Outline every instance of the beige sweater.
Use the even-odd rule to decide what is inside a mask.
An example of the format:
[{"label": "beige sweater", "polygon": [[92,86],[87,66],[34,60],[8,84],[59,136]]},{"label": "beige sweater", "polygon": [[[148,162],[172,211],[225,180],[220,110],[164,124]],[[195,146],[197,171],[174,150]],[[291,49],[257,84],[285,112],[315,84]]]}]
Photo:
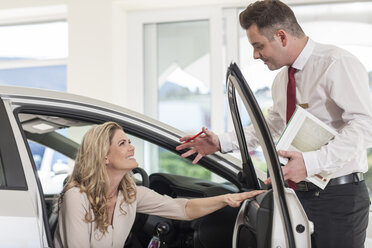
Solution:
[{"label": "beige sweater", "polygon": [[118,247],[122,248],[134,222],[136,212],[156,215],[172,219],[189,220],[185,210],[187,199],[174,199],[164,195],[161,195],[145,187],[141,186],[137,188],[137,200],[131,204],[123,203],[122,207],[127,214],[125,216],[121,213],[119,204],[124,197],[120,191],[115,207],[112,225],[108,226],[108,233],[104,234],[97,230],[94,222],[88,223],[84,221],[85,215],[90,209],[90,204],[85,193],[80,193],[79,188],[72,188],[65,193],[59,213],[58,225],[55,234],[54,242],[56,248],[65,247],[71,248],[98,247]]}]

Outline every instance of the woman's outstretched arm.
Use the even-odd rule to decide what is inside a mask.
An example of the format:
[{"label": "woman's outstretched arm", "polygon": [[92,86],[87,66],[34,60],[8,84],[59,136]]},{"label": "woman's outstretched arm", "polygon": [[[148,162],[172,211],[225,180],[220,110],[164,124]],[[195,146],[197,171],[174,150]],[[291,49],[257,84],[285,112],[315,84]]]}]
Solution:
[{"label": "woman's outstretched arm", "polygon": [[232,207],[236,207],[240,206],[241,202],[247,199],[255,196],[266,191],[264,190],[256,190],[254,191],[228,194],[212,197],[192,199],[187,202],[186,207],[186,213],[190,219],[195,219],[211,213],[224,207],[228,205]]}]

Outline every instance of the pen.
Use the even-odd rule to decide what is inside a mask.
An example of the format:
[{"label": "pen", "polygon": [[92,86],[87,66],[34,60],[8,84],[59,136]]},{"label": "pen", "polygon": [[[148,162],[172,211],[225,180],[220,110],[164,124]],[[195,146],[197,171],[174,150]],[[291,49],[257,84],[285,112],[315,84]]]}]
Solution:
[{"label": "pen", "polygon": [[203,133],[203,131],[200,132],[194,136],[186,140],[185,143],[187,143],[193,140]]}]

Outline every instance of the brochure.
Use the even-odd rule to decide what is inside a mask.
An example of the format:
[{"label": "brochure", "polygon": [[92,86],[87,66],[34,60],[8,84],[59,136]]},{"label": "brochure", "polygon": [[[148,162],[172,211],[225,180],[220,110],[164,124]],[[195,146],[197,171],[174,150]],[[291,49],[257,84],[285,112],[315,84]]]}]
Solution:
[{"label": "brochure", "polygon": [[[325,145],[337,135],[337,131],[330,127],[301,107],[297,106],[295,111],[276,145],[276,150],[283,150],[305,152],[318,150]],[[332,174],[316,174],[316,175],[306,178],[306,180],[311,182],[322,189],[324,189],[332,177]],[[279,156],[279,161],[285,165],[289,159]]]}]

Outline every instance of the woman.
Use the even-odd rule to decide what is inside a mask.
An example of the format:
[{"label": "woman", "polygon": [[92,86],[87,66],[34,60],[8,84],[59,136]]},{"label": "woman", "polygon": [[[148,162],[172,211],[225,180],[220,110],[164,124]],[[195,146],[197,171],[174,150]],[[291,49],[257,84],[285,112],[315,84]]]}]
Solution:
[{"label": "woman", "polygon": [[59,202],[59,219],[54,241],[57,248],[62,247],[123,247],[134,221],[136,212],[157,215],[171,219],[190,220],[206,215],[227,205],[237,208],[243,200],[255,196],[263,191],[258,191],[229,194],[213,197],[189,200],[185,199],[175,199],[161,195],[145,187],[137,187],[131,176],[131,170],[139,166],[134,157],[134,148],[121,126],[113,122],[108,122],[103,124],[92,127],[86,134],[77,155],[73,172],[62,192]]}]

